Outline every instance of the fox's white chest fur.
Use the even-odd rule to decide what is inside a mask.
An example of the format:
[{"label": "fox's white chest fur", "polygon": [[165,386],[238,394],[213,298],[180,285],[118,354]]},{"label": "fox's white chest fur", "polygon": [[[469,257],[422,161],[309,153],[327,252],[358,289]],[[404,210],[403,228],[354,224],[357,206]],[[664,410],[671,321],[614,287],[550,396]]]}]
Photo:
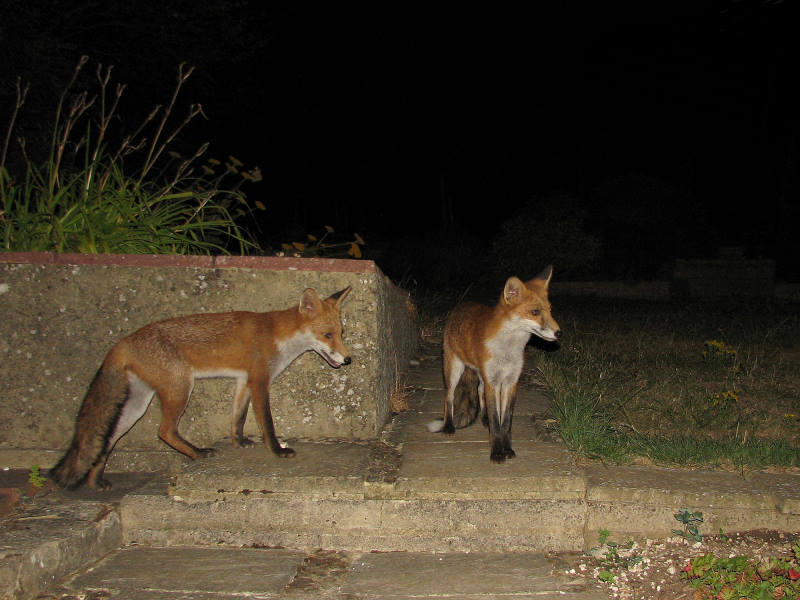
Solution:
[{"label": "fox's white chest fur", "polygon": [[524,361],[524,349],[532,333],[522,328],[515,319],[511,319],[502,326],[497,333],[486,341],[486,346],[490,353],[484,368],[487,376],[495,385],[502,384],[515,384],[520,376]]}]

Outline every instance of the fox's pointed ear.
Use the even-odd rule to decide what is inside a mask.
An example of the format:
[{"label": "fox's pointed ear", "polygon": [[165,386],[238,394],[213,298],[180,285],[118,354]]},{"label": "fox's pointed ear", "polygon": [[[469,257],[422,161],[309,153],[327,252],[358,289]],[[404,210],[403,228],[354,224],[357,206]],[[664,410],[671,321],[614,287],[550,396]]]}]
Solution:
[{"label": "fox's pointed ear", "polygon": [[518,277],[510,277],[506,282],[503,292],[503,300],[508,304],[515,304],[519,302],[523,294],[525,287],[524,283]]},{"label": "fox's pointed ear", "polygon": [[337,307],[338,307],[351,290],[351,285],[331,295],[328,300],[334,301]]},{"label": "fox's pointed ear", "polygon": [[321,300],[315,290],[311,288],[307,288],[302,293],[299,306],[299,310],[301,314],[310,317],[318,313],[321,307]]},{"label": "fox's pointed ear", "polygon": [[545,287],[548,287],[553,274],[553,265],[549,265],[543,269],[535,278],[535,279],[543,281]]}]

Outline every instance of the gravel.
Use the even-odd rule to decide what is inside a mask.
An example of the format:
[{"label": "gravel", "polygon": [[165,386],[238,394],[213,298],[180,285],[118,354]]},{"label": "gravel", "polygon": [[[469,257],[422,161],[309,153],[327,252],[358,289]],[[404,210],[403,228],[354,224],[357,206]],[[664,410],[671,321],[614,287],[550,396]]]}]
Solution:
[{"label": "gravel", "polygon": [[[789,534],[775,531],[759,530],[724,535],[704,536],[701,542],[690,541],[680,537],[639,542],[620,543],[616,548],[617,558],[613,561],[606,557],[614,557],[614,548],[607,545],[584,553],[561,553],[550,555],[555,563],[555,574],[574,587],[602,590],[612,599],[639,600],[655,599],[668,600],[693,599],[695,590],[688,582],[680,577],[681,571],[691,558],[709,553],[719,557],[746,556],[755,559],[792,557],[791,546],[800,538],[800,534]],[[601,582],[601,575],[605,570],[614,576],[613,582]]]}]

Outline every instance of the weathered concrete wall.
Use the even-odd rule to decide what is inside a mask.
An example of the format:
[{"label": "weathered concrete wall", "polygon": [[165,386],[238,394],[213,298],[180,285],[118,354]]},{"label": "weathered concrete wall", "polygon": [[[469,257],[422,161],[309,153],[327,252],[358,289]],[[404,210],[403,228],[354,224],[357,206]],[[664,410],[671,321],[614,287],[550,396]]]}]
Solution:
[{"label": "weathered concrete wall", "polygon": [[[0,254],[0,466],[27,467],[34,463],[51,467],[71,439],[75,417],[89,383],[108,350],[122,337],[151,322],[176,315],[237,310],[268,311],[296,305],[304,288],[313,286],[323,298],[351,284],[353,289],[343,303],[344,339],[354,363],[335,371],[314,353],[305,353],[274,382],[271,391],[271,405],[278,435],[284,438],[324,438],[367,439],[376,437],[389,415],[389,402],[397,371],[404,368],[415,350],[417,331],[407,294],[390,283],[372,261],[244,257],[190,257],[103,255]],[[233,379],[198,380],[179,430],[195,445],[207,446],[229,435]],[[156,398],[142,420],[119,443],[108,468],[159,468],[176,463],[181,457],[156,438],[161,406]],[[254,416],[249,415],[244,433],[260,437]]]}]

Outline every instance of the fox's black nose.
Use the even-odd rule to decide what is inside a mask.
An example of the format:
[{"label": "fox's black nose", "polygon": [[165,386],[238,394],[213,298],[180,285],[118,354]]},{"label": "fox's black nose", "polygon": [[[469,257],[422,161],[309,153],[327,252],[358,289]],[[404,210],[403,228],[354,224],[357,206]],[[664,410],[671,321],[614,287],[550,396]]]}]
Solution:
[{"label": "fox's black nose", "polygon": [[342,363],[343,365],[347,365],[351,364],[351,357],[349,356],[345,358]]},{"label": "fox's black nose", "polygon": [[559,337],[560,339],[562,335],[562,331],[561,330],[557,330],[555,333],[555,337],[558,339]]}]

